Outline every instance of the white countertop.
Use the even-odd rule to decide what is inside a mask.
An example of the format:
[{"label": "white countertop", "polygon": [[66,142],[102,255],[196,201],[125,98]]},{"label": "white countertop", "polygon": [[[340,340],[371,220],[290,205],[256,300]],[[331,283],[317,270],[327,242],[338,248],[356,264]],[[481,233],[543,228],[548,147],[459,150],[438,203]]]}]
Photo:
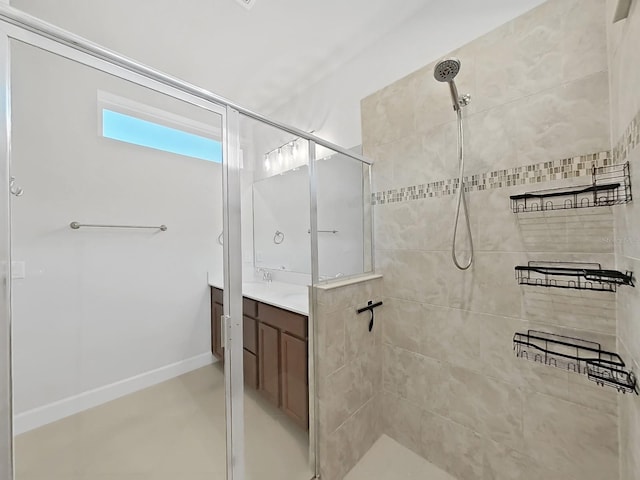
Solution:
[{"label": "white countertop", "polygon": [[[248,282],[243,282],[243,296],[287,310],[307,316],[309,311],[309,300],[308,287],[306,286],[274,281],[270,282],[262,281],[252,281]],[[213,280],[209,278],[209,285],[221,289],[223,288],[223,282],[217,279]]]}]

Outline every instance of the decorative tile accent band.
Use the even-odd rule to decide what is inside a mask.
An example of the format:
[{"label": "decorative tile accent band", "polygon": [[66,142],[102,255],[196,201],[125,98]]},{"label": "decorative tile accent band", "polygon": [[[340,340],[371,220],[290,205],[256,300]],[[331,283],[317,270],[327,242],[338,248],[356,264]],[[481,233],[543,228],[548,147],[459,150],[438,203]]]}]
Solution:
[{"label": "decorative tile accent band", "polygon": [[619,140],[613,151],[613,158],[616,163],[621,163],[625,161],[631,151],[640,145],[640,111],[638,111],[635,117],[628,126],[621,138]]},{"label": "decorative tile accent band", "polygon": [[[609,151],[586,155],[500,170],[464,177],[465,192],[469,192],[522,185],[542,183],[555,180],[580,177],[590,177],[593,166],[599,167],[612,165],[614,162]],[[434,197],[448,196],[457,193],[459,179],[456,178],[372,193],[372,205],[380,205]]]}]

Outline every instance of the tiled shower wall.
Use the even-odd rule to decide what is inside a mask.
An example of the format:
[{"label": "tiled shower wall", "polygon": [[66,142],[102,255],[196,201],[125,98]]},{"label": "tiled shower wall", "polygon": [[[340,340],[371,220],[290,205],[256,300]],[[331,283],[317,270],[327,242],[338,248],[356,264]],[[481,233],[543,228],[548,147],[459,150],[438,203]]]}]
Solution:
[{"label": "tiled shower wall", "polygon": [[581,376],[514,358],[512,334],[532,328],[598,341],[612,350],[616,345],[616,293],[520,287],[514,277],[514,266],[533,260],[600,262],[606,269],[615,266],[614,217],[610,207],[513,215],[508,195],[590,181],[583,177],[592,163],[610,163],[609,85],[605,0],[552,0],[452,53],[463,61],[457,80],[459,92],[472,94],[472,103],[465,109],[467,142],[467,173],[474,185],[468,196],[476,251],[473,267],[462,273],[452,263],[450,249],[455,205],[454,182],[457,172],[455,119],[447,86],[433,80],[433,63],[363,100],[362,110],[364,154],[374,159],[373,181],[377,270],[384,275],[385,317],[382,340],[381,431],[462,480],[515,479],[601,480],[618,478],[618,392],[601,388]]},{"label": "tiled shower wall", "polygon": [[318,338],[318,353],[314,356],[318,375],[317,395],[319,403],[319,460],[322,479],[340,480],[361,458],[380,436],[382,360],[380,353],[382,327],[385,322],[385,306],[376,308],[373,329],[369,332],[369,313],[357,314],[355,310],[366,305],[369,300],[376,302],[383,299],[383,279],[379,276],[313,287],[317,298],[317,307],[314,312]]},{"label": "tiled shower wall", "polygon": [[[633,188],[640,188],[640,58],[638,50],[640,43],[640,6],[637,1],[632,3],[632,9],[627,19],[615,24],[609,24],[608,35],[609,63],[611,91],[611,119],[612,143],[620,160],[630,161]],[[623,396],[620,402],[620,462],[621,480],[634,480],[640,477],[640,398],[636,396]],[[616,209],[616,234],[615,243],[618,268],[634,271],[637,279],[640,275],[640,198],[636,193],[634,202]],[[618,298],[618,340],[620,353],[637,374],[640,370],[640,290],[636,288],[620,292]],[[612,18],[618,0],[607,0],[608,18]]]}]

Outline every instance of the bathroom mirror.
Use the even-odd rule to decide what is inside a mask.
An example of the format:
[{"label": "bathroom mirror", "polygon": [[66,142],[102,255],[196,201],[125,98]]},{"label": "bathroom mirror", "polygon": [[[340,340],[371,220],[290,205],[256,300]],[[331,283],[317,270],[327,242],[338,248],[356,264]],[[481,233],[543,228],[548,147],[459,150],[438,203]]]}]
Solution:
[{"label": "bathroom mirror", "polygon": [[[306,165],[258,181],[253,185],[254,245],[254,267],[307,274],[311,272],[309,173]],[[316,162],[317,179],[319,266],[321,279],[351,275],[362,273],[365,265],[363,243],[364,237],[363,172],[361,163],[339,155],[331,155]]]}]

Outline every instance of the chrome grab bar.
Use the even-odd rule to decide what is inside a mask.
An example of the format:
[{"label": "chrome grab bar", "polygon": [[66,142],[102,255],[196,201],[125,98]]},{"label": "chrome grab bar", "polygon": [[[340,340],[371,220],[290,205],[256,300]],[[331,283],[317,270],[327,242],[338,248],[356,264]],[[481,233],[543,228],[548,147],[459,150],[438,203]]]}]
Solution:
[{"label": "chrome grab bar", "polygon": [[70,223],[70,228],[76,230],[82,227],[103,228],[113,228],[136,229],[158,229],[162,231],[167,231],[167,225],[153,226],[147,226],[125,225],[113,225],[91,224],[81,224],[75,221]]},{"label": "chrome grab bar", "polygon": [[[336,230],[318,230],[318,233],[330,233],[335,234],[340,233]],[[308,231],[309,235],[311,232],[310,228]]]}]

